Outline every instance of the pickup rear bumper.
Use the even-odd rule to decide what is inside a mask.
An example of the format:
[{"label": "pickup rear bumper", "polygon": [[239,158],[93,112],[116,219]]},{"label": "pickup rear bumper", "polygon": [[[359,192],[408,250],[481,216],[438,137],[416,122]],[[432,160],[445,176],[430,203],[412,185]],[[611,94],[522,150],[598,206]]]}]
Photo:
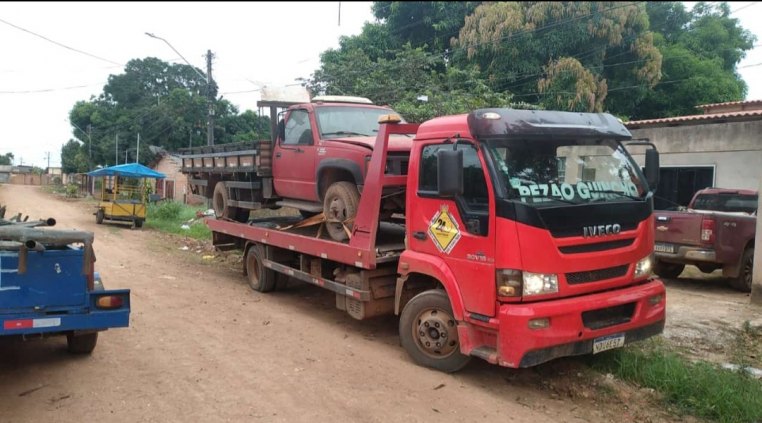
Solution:
[{"label": "pickup rear bumper", "polygon": [[655,251],[655,257],[664,262],[684,263],[701,262],[707,262],[716,263],[717,261],[715,249],[710,249],[691,246],[675,246],[677,249],[675,253],[670,253]]},{"label": "pickup rear bumper", "polygon": [[[490,326],[497,324],[496,330],[489,330],[484,326],[474,324],[458,329],[462,341],[465,336],[478,343],[494,342],[495,347],[477,347],[470,353],[493,363],[512,368],[533,366],[560,357],[592,353],[595,341],[610,336],[623,335],[625,344],[657,335],[663,331],[665,320],[666,291],[660,280],[654,279],[643,284],[622,289],[577,297],[523,304],[502,304],[497,317],[489,320]],[[541,329],[530,328],[530,322],[548,318],[550,325]]]}]

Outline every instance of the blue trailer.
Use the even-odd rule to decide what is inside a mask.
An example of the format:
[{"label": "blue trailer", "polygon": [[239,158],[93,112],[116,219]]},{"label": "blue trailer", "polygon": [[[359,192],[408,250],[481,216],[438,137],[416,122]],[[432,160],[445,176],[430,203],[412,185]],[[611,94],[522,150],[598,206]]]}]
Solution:
[{"label": "blue trailer", "polygon": [[92,246],[94,235],[90,232],[71,230],[56,230],[43,227],[55,225],[55,219],[31,222],[4,220],[0,214],[0,336],[15,336],[23,338],[66,335],[69,352],[85,354],[92,352],[97,342],[98,332],[110,328],[125,327],[129,326],[130,302],[130,293],[129,289],[105,290],[94,268],[95,257]]}]

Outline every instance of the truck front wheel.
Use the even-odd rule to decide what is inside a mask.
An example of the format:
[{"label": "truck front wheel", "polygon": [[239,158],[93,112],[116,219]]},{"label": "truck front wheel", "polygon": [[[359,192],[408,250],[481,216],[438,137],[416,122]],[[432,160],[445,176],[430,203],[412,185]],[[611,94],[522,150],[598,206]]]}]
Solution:
[{"label": "truck front wheel", "polygon": [[246,271],[249,284],[252,289],[263,293],[272,291],[275,287],[276,281],[276,272],[264,266],[265,252],[264,248],[260,245],[253,245],[248,251],[246,255]]},{"label": "truck front wheel", "polygon": [[669,263],[657,261],[654,267],[654,273],[662,277],[667,278],[677,278],[681,274],[685,267],[685,264]]},{"label": "truck front wheel", "polygon": [[415,362],[421,365],[449,373],[458,371],[467,365],[471,357],[461,354],[457,327],[457,323],[453,316],[451,305],[445,291],[435,289],[420,293],[411,299],[405,306],[400,317],[399,332],[402,345]]},{"label": "truck front wheel", "polygon": [[741,259],[741,265],[738,276],[730,280],[730,284],[733,288],[743,292],[751,292],[753,268],[754,248],[747,248],[744,252]]},{"label": "truck front wheel", "polygon": [[94,349],[97,343],[98,332],[76,335],[71,334],[67,335],[67,349],[69,353],[76,354],[90,354]]},{"label": "truck front wheel", "polygon": [[353,182],[341,181],[332,184],[327,190],[324,197],[324,214],[327,220],[326,225],[327,231],[332,239],[336,241],[343,241],[349,238],[347,230],[351,230],[357,211],[359,203],[359,193],[357,187]]}]

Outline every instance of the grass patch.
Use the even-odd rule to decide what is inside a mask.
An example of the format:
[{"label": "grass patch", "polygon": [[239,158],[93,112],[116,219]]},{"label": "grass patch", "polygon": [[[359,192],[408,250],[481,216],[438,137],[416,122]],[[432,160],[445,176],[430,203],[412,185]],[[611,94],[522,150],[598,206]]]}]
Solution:
[{"label": "grass patch", "polygon": [[740,330],[736,335],[731,355],[732,362],[741,366],[752,367],[762,369],[762,327],[755,327],[751,325],[749,321],[745,321]]},{"label": "grass patch", "polygon": [[[196,212],[200,210],[207,210],[202,207],[195,207],[172,201],[164,201],[157,203],[152,203],[148,205],[147,216],[144,226],[149,228],[168,233],[181,235],[196,239],[209,239],[211,232],[201,219],[196,219]],[[184,224],[188,225],[189,229],[183,229]]]},{"label": "grass patch", "polygon": [[721,422],[762,422],[762,382],[751,377],[745,373],[726,370],[706,362],[690,362],[656,342],[647,341],[638,345],[605,353],[590,362],[598,370],[611,373],[622,379],[653,389],[660,393],[665,401],[687,413]]}]

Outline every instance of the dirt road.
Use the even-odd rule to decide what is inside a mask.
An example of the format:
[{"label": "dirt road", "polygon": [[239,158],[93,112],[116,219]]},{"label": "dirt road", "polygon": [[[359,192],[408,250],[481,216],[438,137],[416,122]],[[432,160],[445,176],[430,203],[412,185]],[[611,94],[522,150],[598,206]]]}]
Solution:
[{"label": "dirt road", "polygon": [[91,204],[60,200],[31,186],[0,185],[0,204],[8,205],[9,213],[23,212],[34,218],[54,216],[60,228],[76,228],[95,232],[96,269],[100,272],[107,288],[130,288],[132,292],[131,327],[103,332],[92,356],[75,358],[65,353],[65,339],[57,338],[0,344],[0,422],[196,422],[257,421],[364,422],[495,421],[540,422],[681,421],[676,417],[651,409],[638,392],[602,397],[592,376],[572,358],[525,370],[504,369],[475,360],[463,371],[452,376],[415,366],[398,343],[395,318],[358,322],[334,308],[332,295],[315,287],[299,286],[269,294],[256,293],[247,288],[239,266],[206,263],[195,251],[181,251],[176,241],[149,230],[130,230],[126,225],[95,225]]}]

